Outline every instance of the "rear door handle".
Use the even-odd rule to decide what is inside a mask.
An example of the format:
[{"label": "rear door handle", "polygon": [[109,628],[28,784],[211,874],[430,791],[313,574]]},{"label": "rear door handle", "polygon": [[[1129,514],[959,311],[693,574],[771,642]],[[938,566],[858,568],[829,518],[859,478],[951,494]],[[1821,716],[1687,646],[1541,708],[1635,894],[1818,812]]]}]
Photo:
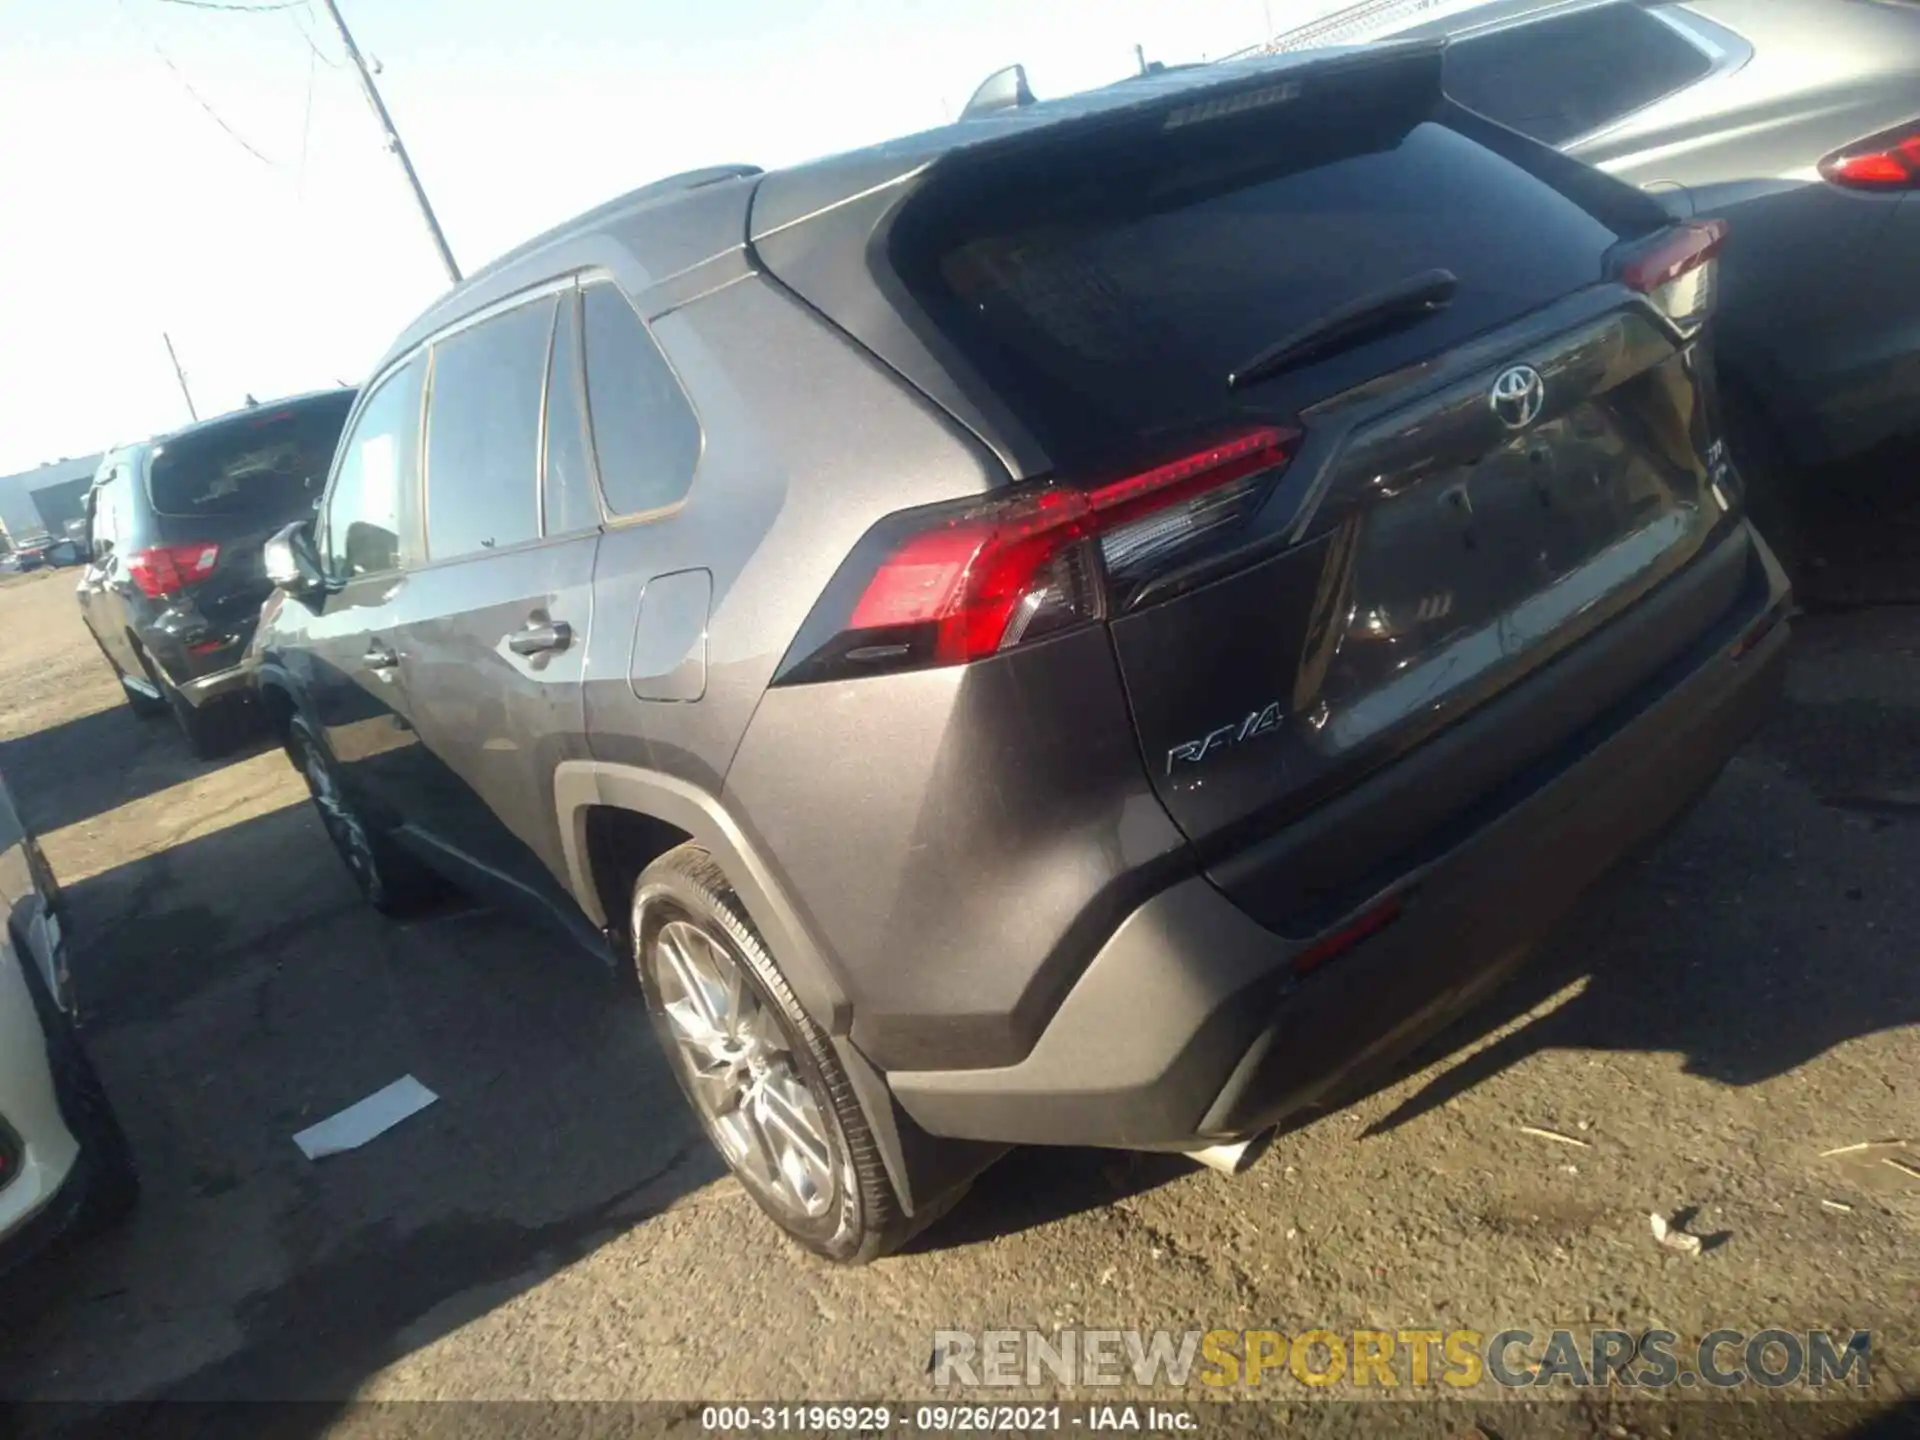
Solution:
[{"label": "rear door handle", "polygon": [[363,659],[365,664],[371,669],[384,670],[395,668],[400,661],[397,654],[380,642],[375,641],[370,643]]},{"label": "rear door handle", "polygon": [[572,641],[571,626],[563,620],[549,623],[531,625],[506,637],[510,649],[517,655],[525,656],[566,650]]}]

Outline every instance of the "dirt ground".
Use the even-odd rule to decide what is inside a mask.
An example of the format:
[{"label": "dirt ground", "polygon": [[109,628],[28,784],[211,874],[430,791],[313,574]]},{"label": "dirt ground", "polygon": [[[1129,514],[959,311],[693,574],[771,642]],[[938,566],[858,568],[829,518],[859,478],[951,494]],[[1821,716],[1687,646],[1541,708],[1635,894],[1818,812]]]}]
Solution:
[{"label": "dirt ground", "polygon": [[[1786,703],[1680,831],[1590,901],[1515,985],[1359,1104],[1285,1135],[1250,1173],[1233,1182],[1183,1162],[1084,1152],[1018,1152],[910,1252],[856,1272],[826,1268],[780,1242],[701,1141],[633,1009],[587,964],[504,918],[457,907],[397,928],[360,905],[282,755],[263,748],[216,765],[194,761],[168,722],[133,716],[80,625],[69,571],[9,579],[0,590],[0,763],[67,889],[76,921],[76,973],[97,1059],[145,1169],[144,1205],[126,1228],[9,1279],[0,1313],[0,1399],[718,1399],[928,1395],[934,1331],[1085,1326],[1248,1329],[1663,1327],[1693,1338],[1719,1327],[1873,1329],[1873,1399],[1883,1404],[1920,1394],[1920,1179],[1885,1159],[1920,1152],[1920,609],[1885,607],[1801,618]],[[305,1125],[410,1072],[440,1101],[360,1151],[313,1164],[289,1138]],[[1672,1402],[1641,1430],[1609,1429],[1605,1407],[1557,1407],[1597,1434],[1697,1430],[1701,1405]],[[1655,1244],[1648,1215],[1686,1210],[1709,1247],[1696,1258]],[[1836,1433],[1861,1420],[1857,1407],[1796,1406],[1806,1433]]]}]

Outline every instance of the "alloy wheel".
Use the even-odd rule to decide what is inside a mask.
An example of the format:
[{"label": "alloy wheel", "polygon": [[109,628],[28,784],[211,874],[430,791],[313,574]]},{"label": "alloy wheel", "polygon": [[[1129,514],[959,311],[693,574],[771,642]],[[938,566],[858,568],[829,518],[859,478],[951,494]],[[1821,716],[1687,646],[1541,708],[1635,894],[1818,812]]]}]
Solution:
[{"label": "alloy wheel", "polygon": [[766,1196],[798,1218],[817,1221],[835,1201],[835,1169],[827,1121],[818,1097],[796,1063],[794,1047],[777,1016],[762,1000],[724,943],[692,920],[674,918],[661,925],[652,938],[652,958],[666,1032],[672,1042],[688,1095],[728,1162]]}]

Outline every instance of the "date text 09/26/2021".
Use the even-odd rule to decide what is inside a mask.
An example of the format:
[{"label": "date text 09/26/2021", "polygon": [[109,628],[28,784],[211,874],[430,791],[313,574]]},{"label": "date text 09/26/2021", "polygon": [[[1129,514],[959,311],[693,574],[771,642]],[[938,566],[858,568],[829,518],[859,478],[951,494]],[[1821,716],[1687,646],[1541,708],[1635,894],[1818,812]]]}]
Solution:
[{"label": "date text 09/26/2021", "polygon": [[1071,1431],[1184,1433],[1199,1429],[1198,1420],[1188,1407],[1147,1404],[1019,1405],[976,1403],[936,1403],[932,1404],[745,1404],[705,1406],[701,1413],[701,1429],[718,1434],[781,1433],[877,1434],[897,1431],[932,1434],[997,1434]]}]

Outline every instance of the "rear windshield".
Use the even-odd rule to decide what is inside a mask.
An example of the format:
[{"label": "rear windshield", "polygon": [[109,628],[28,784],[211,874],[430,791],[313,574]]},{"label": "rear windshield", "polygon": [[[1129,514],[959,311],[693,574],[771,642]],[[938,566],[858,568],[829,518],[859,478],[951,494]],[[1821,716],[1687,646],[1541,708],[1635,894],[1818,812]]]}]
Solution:
[{"label": "rear windshield", "polygon": [[[1040,166],[904,231],[922,259],[895,248],[893,260],[929,317],[1057,459],[1107,458],[1149,436],[1218,420],[1239,409],[1294,408],[1430,354],[1597,281],[1616,233],[1548,185],[1434,118],[1268,133],[1261,143],[1078,167]],[[1439,267],[1458,276],[1458,293],[1445,313],[1314,364],[1273,384],[1230,393],[1226,377],[1268,346],[1342,306]]]},{"label": "rear windshield", "polygon": [[166,515],[296,519],[309,511],[320,494],[353,397],[348,393],[288,406],[262,407],[259,412],[167,441],[154,450],[148,470],[148,493],[156,511]]}]

